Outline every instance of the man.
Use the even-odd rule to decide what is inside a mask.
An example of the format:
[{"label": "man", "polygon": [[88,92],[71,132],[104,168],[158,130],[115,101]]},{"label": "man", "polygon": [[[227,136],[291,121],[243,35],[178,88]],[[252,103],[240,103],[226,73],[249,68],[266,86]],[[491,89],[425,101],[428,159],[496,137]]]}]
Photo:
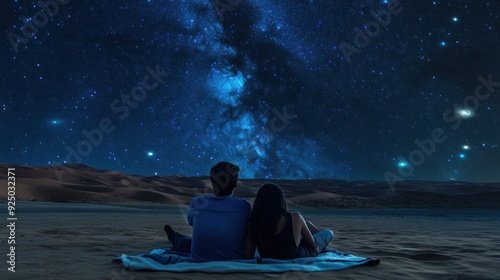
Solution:
[{"label": "man", "polygon": [[232,196],[233,192],[237,185],[239,167],[229,162],[220,162],[210,169],[210,179],[215,193],[196,197],[191,200],[187,216],[188,224],[193,227],[193,233],[192,238],[175,231],[168,225],[165,225],[164,229],[175,250],[183,252],[190,253],[191,258],[208,261],[215,260],[223,260],[242,259],[246,257],[253,257],[253,255],[245,251],[245,243],[249,218],[251,211],[251,204],[245,199],[237,198]]}]

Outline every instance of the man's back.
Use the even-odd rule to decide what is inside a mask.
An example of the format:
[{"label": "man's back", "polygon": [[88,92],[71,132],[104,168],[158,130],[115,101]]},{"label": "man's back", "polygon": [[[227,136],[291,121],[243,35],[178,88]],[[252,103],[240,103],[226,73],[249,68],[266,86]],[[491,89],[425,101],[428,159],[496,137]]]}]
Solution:
[{"label": "man's back", "polygon": [[251,210],[251,205],[247,200],[230,196],[217,197],[211,194],[203,196],[196,197],[191,200],[188,216],[188,223],[193,227],[193,231],[191,249],[191,257],[202,260],[221,260],[240,259],[244,258],[245,248],[245,240],[248,222]]}]

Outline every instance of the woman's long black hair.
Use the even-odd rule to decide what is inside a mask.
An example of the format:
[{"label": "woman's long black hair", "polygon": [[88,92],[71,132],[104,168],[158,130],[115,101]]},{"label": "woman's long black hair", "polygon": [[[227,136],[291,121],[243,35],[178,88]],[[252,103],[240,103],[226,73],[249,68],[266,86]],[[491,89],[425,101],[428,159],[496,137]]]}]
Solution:
[{"label": "woman's long black hair", "polygon": [[262,186],[258,191],[253,204],[250,220],[250,231],[257,246],[263,246],[267,248],[270,246],[269,242],[276,232],[277,224],[281,216],[286,213],[287,209],[284,193],[278,185],[268,183]]}]

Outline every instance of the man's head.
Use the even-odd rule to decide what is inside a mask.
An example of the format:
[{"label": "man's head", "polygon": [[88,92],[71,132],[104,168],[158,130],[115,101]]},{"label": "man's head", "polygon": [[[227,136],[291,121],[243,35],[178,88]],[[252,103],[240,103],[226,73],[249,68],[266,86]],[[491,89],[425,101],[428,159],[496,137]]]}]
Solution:
[{"label": "man's head", "polygon": [[210,178],[214,191],[215,196],[223,196],[232,195],[233,191],[237,184],[239,169],[239,167],[231,163],[227,162],[220,162],[213,166],[210,170]]}]

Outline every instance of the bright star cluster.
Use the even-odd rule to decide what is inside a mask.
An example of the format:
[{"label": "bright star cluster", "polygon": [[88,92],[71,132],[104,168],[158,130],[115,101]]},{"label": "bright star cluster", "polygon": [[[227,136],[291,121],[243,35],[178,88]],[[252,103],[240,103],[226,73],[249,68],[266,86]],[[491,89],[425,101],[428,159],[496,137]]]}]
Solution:
[{"label": "bright star cluster", "polygon": [[[384,173],[414,169],[405,179],[483,181],[499,181],[500,151],[500,90],[496,85],[500,79],[499,1],[399,1],[402,8],[374,37],[365,36],[365,45],[347,61],[342,49],[343,42],[353,45],[362,39],[355,29],[364,30],[384,19],[373,16],[391,8],[391,0],[313,1],[244,0],[221,14],[217,13],[212,0],[149,1],[71,1],[61,6],[43,26],[34,15],[43,10],[35,1],[6,0],[0,22],[3,32],[0,58],[0,114],[0,161],[14,164],[49,165],[79,162],[98,168],[145,175],[183,174],[189,176],[207,175],[210,167],[219,161],[232,161],[241,167],[241,178],[320,178],[384,180]],[[26,23],[38,29],[33,37],[25,39]],[[24,39],[13,47],[11,38]],[[436,137],[438,127],[444,132]],[[433,137],[441,140],[430,144]]]}]

